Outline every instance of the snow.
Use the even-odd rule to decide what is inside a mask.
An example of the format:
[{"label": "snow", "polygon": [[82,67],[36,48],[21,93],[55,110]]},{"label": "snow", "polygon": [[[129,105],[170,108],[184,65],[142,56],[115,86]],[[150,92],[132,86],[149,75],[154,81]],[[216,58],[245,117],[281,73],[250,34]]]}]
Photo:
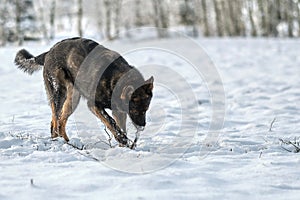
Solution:
[{"label": "snow", "polygon": [[[0,48],[1,105],[0,103],[0,199],[46,199],[122,199],[298,199],[300,194],[299,154],[287,151],[281,147],[295,151],[294,146],[282,144],[280,139],[299,142],[300,106],[300,59],[299,55],[300,39],[214,39],[199,39],[193,41],[182,38],[161,40],[104,42],[105,46],[122,53],[130,63],[138,67],[144,73],[145,79],[154,76],[154,96],[147,117],[147,127],[141,134],[136,150],[118,147],[112,138],[112,149],[108,144],[108,138],[103,125],[86,109],[86,102],[82,100],[79,107],[68,122],[67,132],[71,140],[69,145],[61,139],[51,140],[49,131],[50,127],[51,112],[44,89],[41,70],[29,77],[12,64],[18,47]],[[212,136],[211,129],[215,106],[222,109],[222,98],[214,104],[212,96],[221,94],[223,86],[225,96],[225,112],[224,125],[220,132]],[[34,43],[23,46],[35,55],[44,52],[50,47]],[[219,73],[214,77],[207,77],[205,73],[210,73],[214,68]],[[129,122],[129,136],[133,138],[134,130]],[[218,85],[217,76],[221,78],[223,85]],[[203,66],[200,72],[196,71],[195,66]],[[275,117],[274,125],[269,129]],[[223,125],[222,118],[218,123]],[[202,46],[205,50],[194,44]]]}]

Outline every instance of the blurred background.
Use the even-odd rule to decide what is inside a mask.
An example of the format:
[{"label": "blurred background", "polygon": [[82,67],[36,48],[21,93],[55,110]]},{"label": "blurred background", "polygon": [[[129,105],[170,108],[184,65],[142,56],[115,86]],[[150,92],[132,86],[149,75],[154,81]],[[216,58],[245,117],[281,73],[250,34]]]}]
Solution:
[{"label": "blurred background", "polygon": [[121,37],[134,37],[129,30],[136,28],[147,27],[157,27],[156,33],[153,33],[153,37],[164,38],[172,36],[168,30],[175,30],[183,32],[192,37],[300,37],[300,0],[149,0],[59,0],[0,0],[0,46],[4,46],[11,43],[21,45],[24,41],[33,40],[51,41],[55,38],[75,36],[92,37],[99,39],[115,40]]}]

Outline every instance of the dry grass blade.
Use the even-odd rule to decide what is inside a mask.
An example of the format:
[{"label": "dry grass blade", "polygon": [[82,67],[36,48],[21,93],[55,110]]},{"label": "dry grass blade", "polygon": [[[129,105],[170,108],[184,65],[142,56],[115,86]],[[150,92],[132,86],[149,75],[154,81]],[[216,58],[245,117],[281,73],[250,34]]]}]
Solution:
[{"label": "dry grass blade", "polygon": [[[284,141],[283,139],[279,139],[281,142],[281,147],[285,150],[289,152],[299,153],[300,151],[300,147],[293,143],[294,142],[288,141]],[[282,144],[291,145],[296,149],[293,151],[286,148],[282,146]]]},{"label": "dry grass blade", "polygon": [[273,131],[272,130],[272,128],[276,120],[276,118],[274,118],[271,123],[270,125],[269,132]]}]

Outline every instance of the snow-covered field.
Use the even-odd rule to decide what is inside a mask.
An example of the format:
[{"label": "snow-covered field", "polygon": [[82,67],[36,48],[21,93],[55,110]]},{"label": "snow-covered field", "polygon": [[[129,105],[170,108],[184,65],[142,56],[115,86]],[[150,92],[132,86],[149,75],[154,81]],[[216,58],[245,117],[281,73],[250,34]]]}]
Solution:
[{"label": "snow-covered field", "polygon": [[[69,121],[67,131],[73,145],[66,144],[60,139],[54,141],[50,139],[50,122],[51,114],[43,84],[41,71],[31,76],[26,75],[14,66],[13,61],[16,51],[20,48],[12,47],[0,48],[0,100],[0,199],[182,199],[300,199],[300,153],[295,153],[296,148],[291,144],[284,144],[281,140],[294,142],[299,146],[300,138],[300,39],[198,39],[192,42],[183,38],[163,40],[105,42],[105,46],[123,53],[130,63],[140,68],[147,78],[153,74],[155,79],[154,97],[147,117],[148,123],[146,130],[142,133],[136,151],[118,147],[112,139],[113,149],[108,146],[108,138],[103,126],[87,109],[84,100]],[[209,128],[212,124],[214,108],[213,97],[224,88],[225,98],[217,99],[218,104],[225,100],[225,115],[223,129],[212,137]],[[47,50],[50,45],[29,44],[23,46],[36,55]],[[219,72],[213,77],[205,77],[205,73],[213,72],[214,68]],[[223,85],[216,88],[210,86],[218,83],[218,75],[222,79]],[[216,123],[223,124],[222,111],[216,113],[221,116]],[[207,52],[207,56],[195,43],[201,45]],[[128,132],[132,135],[134,131],[131,126]],[[179,49],[179,53],[173,52],[174,49]]]}]

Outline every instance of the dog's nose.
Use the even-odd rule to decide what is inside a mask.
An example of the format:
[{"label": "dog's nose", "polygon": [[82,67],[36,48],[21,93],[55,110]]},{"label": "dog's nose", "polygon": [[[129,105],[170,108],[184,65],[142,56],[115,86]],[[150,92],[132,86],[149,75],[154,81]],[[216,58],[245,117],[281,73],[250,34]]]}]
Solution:
[{"label": "dog's nose", "polygon": [[136,129],[139,131],[143,131],[145,128],[145,126],[136,126]]}]

